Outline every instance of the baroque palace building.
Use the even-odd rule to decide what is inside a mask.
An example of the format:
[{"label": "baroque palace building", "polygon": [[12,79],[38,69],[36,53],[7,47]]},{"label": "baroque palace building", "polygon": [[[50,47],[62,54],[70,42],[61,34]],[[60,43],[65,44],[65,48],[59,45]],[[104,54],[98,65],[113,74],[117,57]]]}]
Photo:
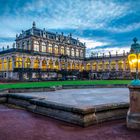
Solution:
[{"label": "baroque palace building", "polygon": [[98,79],[126,79],[130,78],[130,74],[129,67],[127,59],[127,54],[125,52],[121,55],[118,54],[114,55],[109,54],[108,56],[102,55],[104,56],[96,56],[88,58],[85,57],[86,52],[86,48],[85,43],[81,43],[78,39],[74,39],[71,34],[64,36],[63,34],[53,33],[49,32],[44,29],[42,30],[37,28],[35,22],[33,22],[32,28],[28,30],[24,31],[20,34],[16,36],[16,44],[14,44],[12,48],[7,47],[7,49],[3,49],[0,53],[0,78],[10,80],[32,80],[39,79],[43,80],[54,79],[63,79],[61,78],[67,79],[70,77],[74,76],[78,78]]}]

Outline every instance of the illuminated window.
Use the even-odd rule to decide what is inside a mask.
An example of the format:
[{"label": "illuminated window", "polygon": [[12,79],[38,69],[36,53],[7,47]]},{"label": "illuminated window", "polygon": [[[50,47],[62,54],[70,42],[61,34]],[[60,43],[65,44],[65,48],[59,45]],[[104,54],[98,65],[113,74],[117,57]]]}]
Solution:
[{"label": "illuminated window", "polygon": [[115,70],[116,68],[116,64],[114,60],[112,63],[111,61],[111,70]]},{"label": "illuminated window", "polygon": [[61,50],[61,54],[64,54],[64,47],[62,45]]},{"label": "illuminated window", "polygon": [[79,55],[79,51],[80,50],[76,49],[76,54],[77,58]]},{"label": "illuminated window", "polygon": [[34,51],[39,51],[39,42],[38,41],[34,41]]},{"label": "illuminated window", "polygon": [[70,48],[67,48],[66,51],[67,55],[70,55]]},{"label": "illuminated window", "polygon": [[71,55],[74,56],[75,56],[73,47],[71,50]]},{"label": "illuminated window", "polygon": [[86,70],[90,70],[90,66],[91,66],[89,62],[86,66]]},{"label": "illuminated window", "polygon": [[119,61],[118,64],[118,69],[121,70],[123,69],[123,61]]},{"label": "illuminated window", "polygon": [[51,53],[52,53],[52,44],[49,44],[48,47],[48,52]]},{"label": "illuminated window", "polygon": [[2,60],[0,58],[0,71],[2,71]]},{"label": "illuminated window", "polygon": [[47,65],[46,60],[43,60],[42,63],[42,69],[45,70],[47,69]]},{"label": "illuminated window", "polygon": [[16,68],[22,68],[22,58],[20,57],[16,57]]},{"label": "illuminated window", "polygon": [[54,50],[55,54],[58,54],[58,46],[56,44]]},{"label": "illuminated window", "polygon": [[80,57],[83,57],[83,50],[81,50],[80,53]]},{"label": "illuminated window", "polygon": [[95,63],[93,63],[93,70],[95,71],[97,67],[97,64]]},{"label": "illuminated window", "polygon": [[39,68],[39,59],[38,58],[34,60],[34,68],[37,69]]},{"label": "illuminated window", "polygon": [[59,62],[57,60],[55,63],[54,69],[59,70]]},{"label": "illuminated window", "polygon": [[53,61],[51,60],[49,60],[49,64],[48,68],[51,69],[53,69]]},{"label": "illuminated window", "polygon": [[46,52],[46,46],[45,42],[42,42],[41,52],[42,50],[42,52]]},{"label": "illuminated window", "polygon": [[10,58],[9,61],[8,66],[9,64],[8,68],[11,72],[12,68],[12,58]]},{"label": "illuminated window", "polygon": [[31,62],[30,58],[26,58],[25,61],[25,68],[30,68],[31,64]]}]

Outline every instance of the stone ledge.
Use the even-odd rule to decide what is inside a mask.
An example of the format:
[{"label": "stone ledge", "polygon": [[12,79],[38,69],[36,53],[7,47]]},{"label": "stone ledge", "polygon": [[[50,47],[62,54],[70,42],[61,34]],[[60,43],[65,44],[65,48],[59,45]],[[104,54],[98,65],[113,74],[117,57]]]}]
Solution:
[{"label": "stone ledge", "polygon": [[0,94],[0,104],[8,102],[7,101],[7,94]]},{"label": "stone ledge", "polygon": [[44,98],[40,98],[22,95],[10,94],[8,94],[8,103],[23,107],[28,110],[32,112],[40,114],[54,118],[60,120],[78,125],[84,127],[91,126],[89,125],[95,124],[106,121],[118,119],[122,118],[126,118],[126,116],[129,104],[128,103],[124,103],[108,104],[95,106],[85,107],[81,107],[69,105],[62,104],[45,100]]}]

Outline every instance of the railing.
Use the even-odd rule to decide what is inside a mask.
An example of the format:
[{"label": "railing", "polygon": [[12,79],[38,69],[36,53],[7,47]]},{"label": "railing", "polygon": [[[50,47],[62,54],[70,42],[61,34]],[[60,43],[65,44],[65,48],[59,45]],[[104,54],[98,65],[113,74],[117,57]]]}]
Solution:
[{"label": "railing", "polygon": [[96,59],[110,58],[120,57],[124,57],[128,55],[130,53],[126,52],[128,53],[119,54],[115,55],[117,54],[109,55],[96,56],[94,55],[86,58],[85,60]]}]

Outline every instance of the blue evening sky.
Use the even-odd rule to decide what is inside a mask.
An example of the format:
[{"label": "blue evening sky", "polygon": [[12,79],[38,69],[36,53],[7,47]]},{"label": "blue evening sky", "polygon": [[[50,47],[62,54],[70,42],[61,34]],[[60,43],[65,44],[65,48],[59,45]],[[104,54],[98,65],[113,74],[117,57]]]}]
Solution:
[{"label": "blue evening sky", "polygon": [[114,52],[117,50],[120,54],[124,50],[129,51],[130,46],[134,37],[137,37],[140,41],[140,0],[0,0],[0,47],[5,46],[8,44],[10,45],[14,42],[15,36],[21,32],[21,30],[25,30],[31,27],[34,20],[37,27],[42,29],[45,28],[49,31],[58,32],[64,32],[65,35],[72,32],[73,37],[78,38],[83,42],[85,42],[88,49],[87,52],[89,53],[92,51],[99,52],[97,51],[109,53],[108,51]]}]

